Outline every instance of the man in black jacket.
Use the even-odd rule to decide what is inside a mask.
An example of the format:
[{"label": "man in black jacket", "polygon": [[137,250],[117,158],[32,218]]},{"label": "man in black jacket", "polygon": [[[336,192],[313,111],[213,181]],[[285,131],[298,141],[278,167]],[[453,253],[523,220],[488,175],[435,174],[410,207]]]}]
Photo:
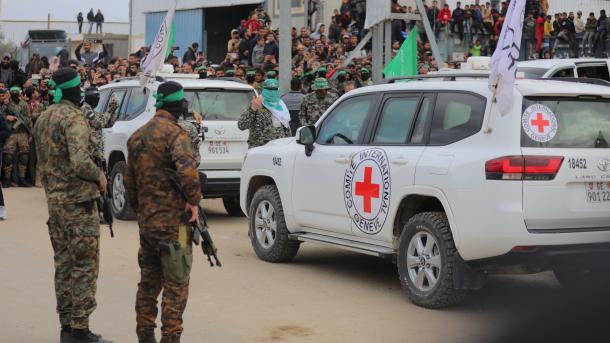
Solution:
[{"label": "man in black jacket", "polygon": [[95,15],[93,11],[93,8],[91,8],[87,15],[88,24],[89,24],[88,31],[89,35],[92,31],[94,22],[95,22]]},{"label": "man in black jacket", "polygon": [[193,42],[192,44],[187,50],[184,54],[182,60],[182,64],[186,63],[196,61],[196,53],[198,48],[198,44],[197,42]]},{"label": "man in black jacket", "polygon": [[600,58],[607,57],[607,42],[606,42],[608,30],[608,18],[605,10],[600,10],[600,16],[597,22],[597,29],[595,41],[595,57]]},{"label": "man in black jacket", "polygon": [[102,25],[104,21],[104,17],[100,9],[99,11],[99,8],[94,18],[95,19],[96,27],[96,33],[103,33],[102,26]]}]

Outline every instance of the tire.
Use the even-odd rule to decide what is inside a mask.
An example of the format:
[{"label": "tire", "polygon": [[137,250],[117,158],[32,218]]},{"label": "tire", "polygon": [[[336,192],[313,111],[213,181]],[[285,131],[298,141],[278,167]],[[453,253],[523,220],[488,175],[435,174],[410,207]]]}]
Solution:
[{"label": "tire", "polygon": [[289,239],[289,232],[286,226],[280,195],[276,187],[272,185],[267,185],[257,189],[250,206],[250,235],[251,243],[256,254],[259,258],[265,261],[274,263],[291,261],[296,255],[299,249],[300,243]]},{"label": "tire", "polygon": [[115,163],[110,174],[109,191],[111,202],[111,206],[114,217],[121,220],[132,220],[136,219],[136,213],[127,201],[127,195],[125,187],[123,183],[125,174],[126,164],[124,161],[120,161]]},{"label": "tire", "polygon": [[601,267],[589,269],[584,269],[572,267],[557,269],[553,271],[557,280],[565,290],[577,292],[587,292],[584,294],[594,291],[600,291],[610,289],[610,272],[604,268]]},{"label": "tire", "polygon": [[467,291],[454,289],[454,278],[456,278],[454,267],[454,260],[458,257],[446,215],[441,212],[424,212],[413,216],[405,226],[400,237],[397,261],[398,272],[403,290],[411,301],[418,306],[432,309],[443,308],[460,303],[465,298]]},{"label": "tire", "polygon": [[229,216],[234,217],[243,217],[244,215],[243,211],[241,209],[238,197],[223,197],[223,204],[225,209]]}]

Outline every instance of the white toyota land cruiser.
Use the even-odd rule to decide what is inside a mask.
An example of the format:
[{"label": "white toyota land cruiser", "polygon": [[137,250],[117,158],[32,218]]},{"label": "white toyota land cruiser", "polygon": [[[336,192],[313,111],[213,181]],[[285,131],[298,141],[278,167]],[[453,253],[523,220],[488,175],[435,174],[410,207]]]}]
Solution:
[{"label": "white toyota land cruiser", "polygon": [[300,128],[296,137],[276,140],[248,152],[241,174],[241,207],[249,217],[251,242],[258,257],[269,262],[289,261],[295,256],[301,242],[315,242],[396,260],[403,289],[415,304],[431,308],[449,306],[463,299],[467,290],[481,289],[489,272],[534,273],[551,269],[564,287],[587,288],[608,280],[610,248],[610,88],[606,86],[553,80],[518,80],[514,88],[512,110],[503,116],[499,113],[488,88],[487,77],[454,74],[449,77],[440,75],[429,76],[426,81],[384,84],[358,89],[341,97],[314,126]]},{"label": "white toyota land cruiser", "polygon": [[113,99],[118,103],[118,118],[112,128],[104,129],[104,155],[110,175],[109,190],[112,197],[112,208],[114,216],[120,219],[134,219],[135,215],[127,201],[123,179],[127,158],[127,141],[131,134],[151,119],[156,111],[154,93],[161,82],[166,79],[178,82],[184,87],[186,97],[189,102],[190,110],[201,113],[203,120],[200,129],[205,135],[205,142],[201,143],[200,149],[201,161],[199,170],[207,175],[206,184],[202,186],[205,198],[223,198],[224,205],[229,215],[236,216],[242,215],[239,203],[239,189],[240,171],[244,157],[248,148],[247,144],[248,132],[238,130],[237,123],[243,109],[247,107],[255,92],[251,86],[237,82],[222,80],[199,80],[196,75],[174,74],[165,74],[142,90],[138,79],[122,79],[100,88],[100,101],[95,110],[106,111]]}]

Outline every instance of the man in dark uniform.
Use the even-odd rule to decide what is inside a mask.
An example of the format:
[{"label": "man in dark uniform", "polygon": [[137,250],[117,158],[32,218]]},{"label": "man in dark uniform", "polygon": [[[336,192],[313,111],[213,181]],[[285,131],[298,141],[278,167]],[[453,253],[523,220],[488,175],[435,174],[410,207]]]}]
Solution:
[{"label": "man in dark uniform", "polygon": [[92,333],[89,329],[89,317],[96,307],[95,295],[97,278],[99,271],[99,247],[100,225],[96,200],[106,189],[106,178],[102,172],[95,164],[91,156],[90,131],[82,110],[78,107],[81,100],[80,77],[74,69],[67,67],[54,72],[51,84],[55,86],[54,104],[41,114],[33,129],[38,159],[38,165],[46,195],[49,214],[49,218],[47,223],[54,253],[55,275],[55,287],[57,306],[61,327],[60,337],[61,343],[110,343],[100,336]]},{"label": "man in dark uniform", "polygon": [[[178,124],[177,119],[188,112],[188,104],[184,97],[184,91],[180,83],[169,81],[160,85],[155,95],[157,111],[154,117],[131,136],[128,142],[129,157],[125,178],[125,184],[131,205],[136,209],[140,231],[140,249],[138,255],[141,277],[136,297],[136,331],[140,343],[156,342],[154,333],[157,314],[157,298],[163,289],[161,319],[162,343],[172,343],[179,342],[182,331],[182,316],[188,299],[189,278],[192,260],[192,236],[185,223],[198,220],[198,207],[201,197],[199,178],[192,148],[187,131]],[[182,189],[178,191],[170,177],[173,173]]]}]

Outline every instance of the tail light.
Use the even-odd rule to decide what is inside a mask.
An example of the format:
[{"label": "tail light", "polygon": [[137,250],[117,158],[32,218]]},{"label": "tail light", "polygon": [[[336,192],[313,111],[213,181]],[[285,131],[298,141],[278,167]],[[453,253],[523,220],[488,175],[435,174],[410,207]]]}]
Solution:
[{"label": "tail light", "polygon": [[560,156],[504,156],[486,162],[485,166],[486,172],[486,178],[489,180],[531,180],[540,181],[553,180],[560,168],[564,158]]}]

